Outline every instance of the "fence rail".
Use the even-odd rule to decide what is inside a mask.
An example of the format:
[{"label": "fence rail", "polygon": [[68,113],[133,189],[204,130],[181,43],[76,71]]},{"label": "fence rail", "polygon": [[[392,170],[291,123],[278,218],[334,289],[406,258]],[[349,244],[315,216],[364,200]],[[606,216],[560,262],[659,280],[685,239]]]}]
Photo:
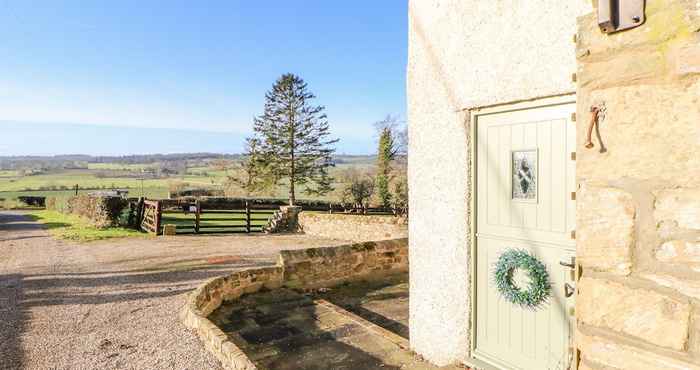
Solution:
[{"label": "fence rail", "polygon": [[160,226],[157,230],[160,234],[164,225],[174,225],[177,234],[227,233],[251,233],[262,232],[269,220],[279,208],[275,205],[255,204],[251,202],[231,202],[227,204],[220,203],[210,204],[197,200],[193,202],[159,201],[160,211]]},{"label": "fence rail", "polygon": [[[230,199],[222,198],[145,200],[141,198],[135,207],[136,223],[141,230],[156,234],[162,234],[166,225],[174,225],[176,234],[227,233],[251,233],[262,232],[265,227],[280,207],[279,202],[259,199]],[[312,202],[301,206],[306,211],[350,214],[361,215],[398,215],[397,210],[388,208],[350,207],[332,203]]]}]

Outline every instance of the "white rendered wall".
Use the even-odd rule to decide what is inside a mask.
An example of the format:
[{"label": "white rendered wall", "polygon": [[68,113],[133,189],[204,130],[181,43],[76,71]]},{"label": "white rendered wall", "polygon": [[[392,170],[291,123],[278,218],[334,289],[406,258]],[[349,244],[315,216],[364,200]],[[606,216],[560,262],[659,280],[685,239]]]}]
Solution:
[{"label": "white rendered wall", "polygon": [[409,134],[409,186],[410,208],[409,232],[410,246],[410,338],[413,349],[430,361],[440,365],[467,360],[470,350],[470,161],[468,109],[484,106],[574,92],[571,76],[576,70],[573,36],[576,31],[576,17],[592,11],[587,0],[409,0],[409,56],[407,76]]}]

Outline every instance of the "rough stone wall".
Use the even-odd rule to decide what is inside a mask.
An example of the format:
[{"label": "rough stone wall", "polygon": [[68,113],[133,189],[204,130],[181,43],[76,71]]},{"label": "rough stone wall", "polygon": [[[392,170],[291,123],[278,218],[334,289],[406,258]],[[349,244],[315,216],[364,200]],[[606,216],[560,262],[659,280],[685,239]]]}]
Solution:
[{"label": "rough stone wall", "polygon": [[272,233],[295,232],[299,231],[299,223],[298,218],[302,208],[299,206],[281,206],[279,211],[275,212],[268,222],[268,224],[262,229],[266,233]]},{"label": "rough stone wall", "polygon": [[264,289],[277,289],[283,286],[295,289],[310,289],[322,287],[331,287],[349,280],[360,278],[382,277],[392,273],[406,272],[408,268],[407,240],[402,240],[372,242],[342,246],[288,251],[282,251],[276,266],[252,269],[235,272],[227,276],[210,279],[189,294],[185,303],[180,312],[180,319],[188,327],[196,332],[206,348],[218,358],[225,369],[254,370],[256,366],[239,347],[234,344],[222,330],[209,320],[208,316],[225,302],[235,301],[245,294],[252,294]]},{"label": "rough stone wall", "polygon": [[306,288],[329,287],[353,279],[373,277],[378,278],[388,274],[408,271],[408,241],[404,239],[367,242],[335,247],[328,247],[298,250],[281,251],[279,265],[284,266],[284,285],[291,288]]},{"label": "rough stone wall", "polygon": [[351,215],[303,212],[299,216],[299,226],[304,233],[333,239],[347,240],[359,242],[406,238],[408,237],[408,231],[407,220],[404,218],[387,216]]},{"label": "rough stone wall", "polygon": [[70,198],[68,201],[68,208],[69,212],[83,217],[87,219],[94,225],[99,228],[103,228],[118,225],[118,219],[123,209],[128,206],[128,202],[125,198],[117,197],[82,195],[79,195]]},{"label": "rough stone wall", "polygon": [[407,73],[409,140],[408,176],[411,217],[409,221],[411,270],[410,335],[412,348],[429,360],[440,365],[467,360],[470,354],[470,213],[470,159],[468,109],[575,92],[571,77],[576,67],[573,36],[576,30],[576,18],[591,11],[589,0],[538,0],[516,1],[452,0],[409,0],[409,57]]},{"label": "rough stone wall", "polygon": [[236,272],[224,277],[212,278],[188,295],[187,301],[180,312],[180,318],[185,325],[195,331],[207,349],[217,357],[225,369],[236,369],[253,370],[257,368],[243,351],[232,342],[225,333],[207,318],[216,309],[225,301],[231,301],[236,300],[245,294],[251,294],[263,289],[275,289],[281,287],[283,275],[281,266],[255,269]]},{"label": "rough stone wall", "polygon": [[[580,369],[700,369],[700,33],[700,2],[693,0],[647,0],[647,22],[639,28],[607,36],[598,31],[595,13],[579,18],[577,37],[578,123],[577,172],[579,188],[577,199],[577,251],[581,277],[577,284],[576,310],[577,326],[576,342],[582,359]],[[585,149],[584,144],[591,105],[604,103],[607,111],[599,127],[604,150],[594,135],[595,149]]]}]

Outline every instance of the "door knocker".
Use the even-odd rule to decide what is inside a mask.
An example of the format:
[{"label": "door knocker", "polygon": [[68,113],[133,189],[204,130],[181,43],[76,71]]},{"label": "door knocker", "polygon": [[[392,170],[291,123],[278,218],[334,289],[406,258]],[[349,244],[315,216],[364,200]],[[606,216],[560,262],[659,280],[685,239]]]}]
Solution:
[{"label": "door knocker", "polygon": [[588,127],[586,139],[585,146],[588,150],[595,146],[592,141],[592,137],[593,129],[595,128],[601,147],[600,153],[605,152],[605,148],[603,144],[600,136],[599,123],[605,118],[606,110],[605,104],[603,103],[591,106],[590,110],[591,114],[591,118]]}]

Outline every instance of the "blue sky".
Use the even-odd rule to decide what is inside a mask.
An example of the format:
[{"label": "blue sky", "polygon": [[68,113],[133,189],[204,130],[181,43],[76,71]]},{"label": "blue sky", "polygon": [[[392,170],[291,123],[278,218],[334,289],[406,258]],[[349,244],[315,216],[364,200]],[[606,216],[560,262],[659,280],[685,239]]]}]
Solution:
[{"label": "blue sky", "polygon": [[[252,117],[261,112],[265,92],[279,75],[288,71],[302,76],[327,110],[333,133],[341,139],[337,150],[342,153],[361,154],[373,152],[375,139],[372,123],[391,113],[405,116],[406,0],[358,1],[299,0],[257,1],[244,0],[210,1],[0,1],[0,129],[0,155],[81,153],[90,154],[120,154],[183,151],[213,151],[238,152],[245,136],[250,134]],[[167,128],[168,138],[188,145],[121,143],[115,138],[148,135],[154,139]]]}]

